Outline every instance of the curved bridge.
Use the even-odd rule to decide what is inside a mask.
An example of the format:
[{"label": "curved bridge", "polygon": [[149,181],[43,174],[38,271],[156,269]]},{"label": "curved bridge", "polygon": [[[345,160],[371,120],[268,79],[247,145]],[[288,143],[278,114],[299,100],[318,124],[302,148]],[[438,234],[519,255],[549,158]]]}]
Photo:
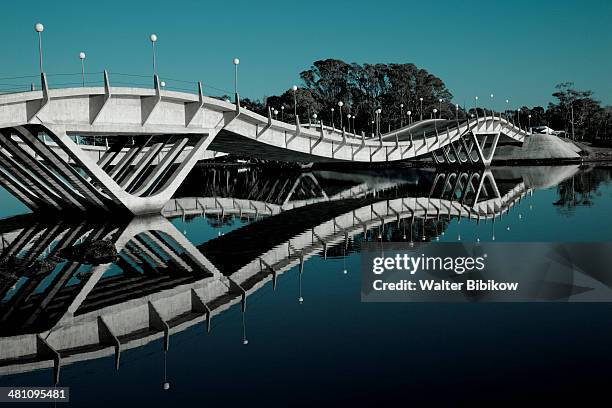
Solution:
[{"label": "curved bridge", "polygon": [[[33,210],[88,209],[125,210],[134,214],[158,213],[207,149],[215,151],[282,161],[307,162],[392,162],[432,156],[437,163],[489,165],[500,136],[522,142],[527,134],[505,119],[493,116],[457,123],[420,135],[413,135],[411,126],[376,138],[368,138],[327,127],[322,123],[314,128],[300,126],[299,119],[292,125],[265,117],[224,101],[203,96],[201,83],[196,95],[162,90],[158,77],[154,77],[154,89],[111,87],[109,76],[104,72],[104,88],[89,88],[47,89],[46,75],[42,74],[43,90],[0,95],[0,183]],[[85,153],[77,141],[83,137],[104,137],[106,151],[97,159]],[[492,142],[487,145],[488,135],[493,135]]]}]

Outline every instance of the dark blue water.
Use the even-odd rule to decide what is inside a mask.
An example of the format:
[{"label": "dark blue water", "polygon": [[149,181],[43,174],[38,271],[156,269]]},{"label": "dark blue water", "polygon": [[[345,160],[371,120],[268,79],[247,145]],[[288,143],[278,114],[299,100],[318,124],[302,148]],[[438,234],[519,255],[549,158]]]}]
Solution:
[{"label": "dark blue water", "polygon": [[[499,405],[577,399],[585,403],[605,394],[612,361],[609,351],[612,334],[612,305],[608,303],[585,304],[573,303],[504,304],[484,303],[448,304],[360,303],[359,242],[368,239],[383,241],[402,239],[400,231],[390,227],[351,237],[348,252],[339,245],[329,250],[329,257],[316,256],[307,260],[301,279],[302,303],[298,302],[300,279],[297,266],[279,276],[275,291],[270,282],[249,296],[245,314],[238,304],[213,318],[209,334],[202,323],[171,336],[169,351],[164,353],[161,339],[122,353],[120,370],[115,371],[112,356],[63,366],[59,385],[71,387],[71,405],[92,407],[123,406],[278,406],[349,405],[366,406],[389,404],[426,406],[492,403]],[[612,236],[612,172],[606,168],[581,170],[551,186],[535,189],[494,222],[453,219],[444,224],[427,225],[426,241],[449,241],[608,241]],[[172,223],[196,246],[260,222],[228,217],[224,219],[199,217],[191,219],[173,218]],[[0,377],[0,386],[50,386],[53,382],[51,369]],[[6,217],[23,211],[13,200],[5,196],[2,200]],[[240,252],[240,248],[227,248],[227,257]],[[170,390],[163,390],[162,382],[170,382]],[[423,239],[415,228],[416,239]]]}]

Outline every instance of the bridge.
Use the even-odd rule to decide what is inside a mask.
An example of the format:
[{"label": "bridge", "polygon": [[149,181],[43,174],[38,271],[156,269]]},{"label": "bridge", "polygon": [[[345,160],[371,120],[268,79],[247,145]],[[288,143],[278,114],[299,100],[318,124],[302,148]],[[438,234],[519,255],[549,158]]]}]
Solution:
[{"label": "bridge", "polygon": [[[42,90],[0,95],[0,184],[34,211],[87,211],[96,210],[143,214],[159,213],[197,162],[206,156],[207,151],[229,153],[278,161],[311,163],[322,162],[392,163],[430,157],[438,164],[489,166],[500,138],[522,143],[528,134],[506,119],[493,115],[462,121],[433,121],[433,127],[411,125],[377,137],[353,134],[320,123],[314,126],[301,126],[298,116],[294,125],[273,119],[270,110],[266,117],[242,108],[237,94],[235,104],[204,96],[201,83],[194,87],[194,94],[163,90],[156,74],[153,89],[112,86],[108,72],[103,73],[104,86],[49,89],[45,73],[41,74]],[[105,141],[97,149],[97,157],[77,142],[88,137]]]}]

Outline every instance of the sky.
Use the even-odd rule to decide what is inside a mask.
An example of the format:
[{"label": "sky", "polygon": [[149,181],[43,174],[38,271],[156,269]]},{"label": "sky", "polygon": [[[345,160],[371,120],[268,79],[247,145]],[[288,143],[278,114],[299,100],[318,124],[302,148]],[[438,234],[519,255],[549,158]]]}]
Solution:
[{"label": "sky", "polygon": [[[509,98],[511,105],[546,106],[557,83],[571,81],[580,89],[591,89],[603,104],[612,104],[612,58],[611,1],[518,0],[512,1],[353,1],[207,1],[43,1],[30,0],[26,2],[7,2],[3,5],[0,29],[0,78],[38,73],[38,46],[34,23],[44,23],[43,42],[45,71],[49,73],[80,73],[79,51],[86,52],[86,72],[98,72],[109,69],[111,85],[119,81],[117,73],[148,75],[152,73],[150,33],[157,34],[157,61],[160,77],[203,82],[205,94],[220,94],[213,87],[232,92],[233,86],[233,57],[240,57],[239,90],[242,97],[261,99],[266,95],[278,94],[301,82],[298,74],[319,59],[334,58],[360,63],[413,63],[441,78],[453,94],[455,103],[471,106],[476,95],[499,110]],[[491,92],[496,97],[489,102]]]}]

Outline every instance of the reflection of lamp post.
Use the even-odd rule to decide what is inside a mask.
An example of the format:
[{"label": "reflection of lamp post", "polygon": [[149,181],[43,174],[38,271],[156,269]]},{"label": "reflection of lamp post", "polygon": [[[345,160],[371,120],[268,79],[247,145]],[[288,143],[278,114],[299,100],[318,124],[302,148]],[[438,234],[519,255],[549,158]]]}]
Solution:
[{"label": "reflection of lamp post", "polygon": [[80,52],[79,54],[79,58],[81,62],[82,68],[82,84],[83,88],[85,86],[84,69],[84,61],[86,57],[86,55],[84,52]]},{"label": "reflection of lamp post", "polygon": [[340,121],[340,129],[341,131],[343,127],[343,123],[342,112],[343,102],[341,101],[340,101],[337,103],[339,107]]}]

